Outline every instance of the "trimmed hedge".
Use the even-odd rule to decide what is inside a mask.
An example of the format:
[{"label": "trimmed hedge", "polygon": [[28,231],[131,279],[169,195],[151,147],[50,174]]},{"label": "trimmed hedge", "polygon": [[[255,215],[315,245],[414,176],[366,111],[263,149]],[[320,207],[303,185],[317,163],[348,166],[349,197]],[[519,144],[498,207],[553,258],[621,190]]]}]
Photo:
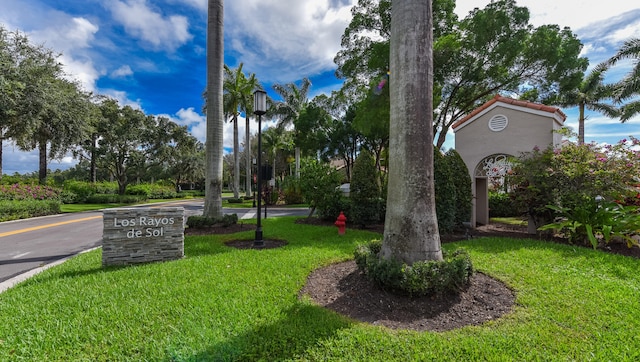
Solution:
[{"label": "trimmed hedge", "polygon": [[235,224],[237,224],[238,220],[237,214],[226,214],[219,218],[212,218],[199,215],[187,217],[186,226],[190,228],[199,228],[210,227],[218,225],[221,225],[225,227]]},{"label": "trimmed hedge", "polygon": [[363,227],[370,225],[379,223],[382,218],[380,207],[380,191],[376,182],[378,178],[374,159],[370,152],[363,150],[355,161],[350,186],[350,192],[351,206],[350,215],[347,215],[348,220],[354,224]]},{"label": "trimmed hedge", "polygon": [[136,203],[143,202],[147,200],[147,198],[143,196],[131,195],[105,194],[95,194],[87,197],[84,203],[93,204],[101,204],[114,203],[131,204]]},{"label": "trimmed hedge", "polygon": [[450,149],[445,153],[445,157],[452,176],[452,180],[455,190],[456,195],[455,200],[455,226],[462,226],[464,222],[469,222],[471,218],[473,196],[471,187],[472,183],[467,167],[460,155],[455,149]]},{"label": "trimmed hedge", "polygon": [[60,213],[60,201],[56,200],[0,200],[0,222],[5,221],[15,220],[48,215],[56,214]]},{"label": "trimmed hedge", "polygon": [[435,193],[436,211],[438,224],[438,228],[441,233],[446,233],[452,231],[456,225],[456,188],[454,182],[453,174],[445,157],[435,146],[434,149],[434,171]]},{"label": "trimmed hedge", "polygon": [[381,259],[379,255],[382,245],[381,240],[375,240],[367,244],[360,244],[355,251],[355,259],[358,269],[379,285],[394,292],[411,296],[420,296],[459,291],[468,285],[473,272],[473,267],[469,254],[463,249],[458,249],[451,253],[443,251],[444,261],[419,261],[409,265],[392,260]]}]

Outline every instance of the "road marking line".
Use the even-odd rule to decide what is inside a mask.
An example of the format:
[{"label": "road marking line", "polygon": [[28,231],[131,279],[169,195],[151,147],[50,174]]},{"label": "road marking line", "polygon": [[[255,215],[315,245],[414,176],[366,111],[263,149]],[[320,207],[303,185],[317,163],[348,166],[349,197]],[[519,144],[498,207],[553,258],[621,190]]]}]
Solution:
[{"label": "road marking line", "polygon": [[12,259],[17,259],[27,255],[31,253],[32,252],[27,252],[23,253],[13,256]]},{"label": "road marking line", "polygon": [[244,214],[241,218],[242,219],[250,219],[256,217],[256,212],[248,212]]},{"label": "road marking line", "polygon": [[99,216],[95,216],[79,219],[66,221],[33,227],[16,230],[2,233],[0,233],[0,237],[4,237],[32,231],[63,225],[79,222],[101,218],[104,217],[101,215]]}]

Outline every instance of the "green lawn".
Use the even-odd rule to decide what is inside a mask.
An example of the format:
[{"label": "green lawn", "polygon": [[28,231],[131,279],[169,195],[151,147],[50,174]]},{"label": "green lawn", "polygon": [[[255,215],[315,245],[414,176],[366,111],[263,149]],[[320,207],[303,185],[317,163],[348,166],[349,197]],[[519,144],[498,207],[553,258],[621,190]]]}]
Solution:
[{"label": "green lawn", "polygon": [[351,320],[298,298],[298,292],[311,271],[321,266],[351,258],[356,244],[379,236],[365,231],[348,230],[346,235],[338,236],[335,228],[294,224],[294,218],[269,218],[263,224],[265,237],[289,240],[287,247],[259,251],[232,249],[223,244],[225,240],[254,238],[251,231],[231,235],[187,237],[185,241],[186,257],[180,261],[102,269],[100,249],[83,254],[48,270],[0,295],[0,361],[280,361],[284,360],[375,361],[631,361],[640,359],[640,260],[588,249],[531,240],[483,238],[442,245],[448,249],[463,247],[468,250],[477,269],[507,283],[517,294],[516,305],[511,313],[496,321],[446,332],[396,331]]}]

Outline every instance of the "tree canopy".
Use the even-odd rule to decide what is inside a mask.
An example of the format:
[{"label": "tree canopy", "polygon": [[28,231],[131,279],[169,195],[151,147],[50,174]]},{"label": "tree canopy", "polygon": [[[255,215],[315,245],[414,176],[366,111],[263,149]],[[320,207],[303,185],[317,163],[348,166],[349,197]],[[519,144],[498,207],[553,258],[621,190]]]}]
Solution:
[{"label": "tree canopy", "polygon": [[[544,25],[536,28],[529,23],[529,13],[528,8],[517,6],[515,0],[503,0],[491,2],[483,9],[475,9],[461,21],[453,12],[456,2],[447,0],[435,0],[433,4],[434,30],[434,132],[437,136],[436,146],[440,147],[444,144],[448,130],[455,122],[498,93],[521,94],[541,102],[554,102],[562,92],[575,88],[587,66],[588,60],[580,56],[582,44],[569,28],[560,29],[557,25]],[[388,70],[393,80],[394,69],[388,69],[388,56],[391,2],[387,0],[360,0],[352,11],[354,15],[342,38],[342,49],[335,58],[338,68],[337,75],[345,79],[345,87],[359,88],[361,98],[367,98],[367,92]]]}]

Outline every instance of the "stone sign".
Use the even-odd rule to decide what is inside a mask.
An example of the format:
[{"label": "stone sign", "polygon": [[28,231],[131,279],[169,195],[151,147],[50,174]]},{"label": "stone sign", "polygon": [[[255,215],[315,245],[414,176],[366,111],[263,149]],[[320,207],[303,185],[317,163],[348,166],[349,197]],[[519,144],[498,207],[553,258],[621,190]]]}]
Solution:
[{"label": "stone sign", "polygon": [[181,259],[184,255],[184,207],[158,207],[156,208],[120,208],[103,210],[102,266],[117,265],[124,265]]}]

